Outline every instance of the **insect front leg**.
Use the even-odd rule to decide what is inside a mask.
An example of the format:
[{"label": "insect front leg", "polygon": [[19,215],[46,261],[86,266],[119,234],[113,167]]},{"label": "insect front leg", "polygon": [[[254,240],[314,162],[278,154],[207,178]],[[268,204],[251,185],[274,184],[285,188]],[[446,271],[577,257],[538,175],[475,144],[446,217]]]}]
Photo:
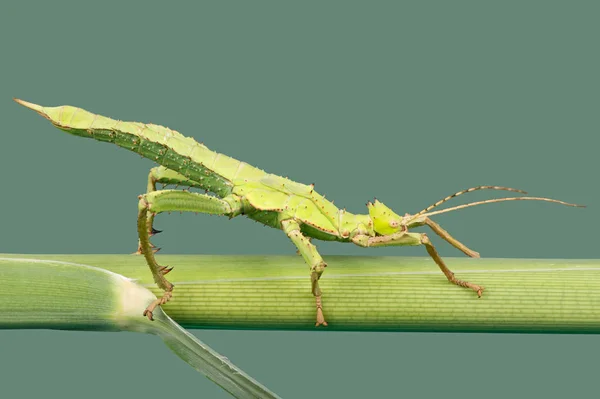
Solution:
[{"label": "insect front leg", "polygon": [[147,307],[143,314],[153,321],[152,312],[156,307],[169,301],[172,297],[173,285],[164,276],[173,269],[166,266],[160,266],[155,259],[154,252],[149,242],[149,232],[146,224],[150,213],[154,215],[164,212],[177,211],[224,215],[231,217],[237,216],[242,211],[242,204],[238,196],[228,196],[222,199],[203,194],[177,190],[159,190],[139,196],[137,228],[140,242],[141,251],[145,258],[158,287],[164,290],[164,295]]},{"label": "insect front leg", "polygon": [[481,257],[479,253],[470,249],[459,241],[453,237],[444,229],[438,224],[429,218],[425,216],[426,217],[421,217],[414,223],[408,225],[409,228],[421,226],[426,225],[430,227],[437,235],[465,254],[470,257],[477,258]]},{"label": "insect front leg", "polygon": [[454,274],[445,264],[426,234],[420,233],[399,232],[389,235],[372,237],[364,235],[357,235],[351,239],[355,244],[364,247],[397,246],[411,246],[424,245],[428,253],[433,259],[449,281],[459,286],[472,289],[477,292],[479,298],[481,297],[484,287],[462,280],[456,278]]},{"label": "insect front leg", "polygon": [[297,248],[310,268],[310,275],[312,292],[315,297],[317,312],[317,318],[315,326],[323,325],[327,327],[327,323],[324,318],[322,307],[321,295],[322,295],[318,282],[327,264],[326,264],[316,248],[302,233],[300,229],[300,225],[294,220],[285,220],[281,222],[283,230]]}]

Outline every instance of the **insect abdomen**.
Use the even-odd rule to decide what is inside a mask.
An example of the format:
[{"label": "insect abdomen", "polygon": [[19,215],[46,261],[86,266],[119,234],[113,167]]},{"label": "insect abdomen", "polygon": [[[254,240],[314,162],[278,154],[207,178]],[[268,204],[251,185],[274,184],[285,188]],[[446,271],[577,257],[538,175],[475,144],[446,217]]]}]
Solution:
[{"label": "insect abdomen", "polygon": [[178,132],[158,125],[118,121],[71,106],[44,107],[19,100],[17,101],[23,105],[36,111],[49,120],[58,128],[71,134],[95,139],[101,141],[114,143],[120,147],[133,151],[190,179],[197,182],[204,188],[215,193],[220,196],[228,195],[232,189],[231,179],[221,174],[210,166],[219,167],[228,173],[230,169],[240,170],[240,161],[215,153],[193,139],[183,136]]}]

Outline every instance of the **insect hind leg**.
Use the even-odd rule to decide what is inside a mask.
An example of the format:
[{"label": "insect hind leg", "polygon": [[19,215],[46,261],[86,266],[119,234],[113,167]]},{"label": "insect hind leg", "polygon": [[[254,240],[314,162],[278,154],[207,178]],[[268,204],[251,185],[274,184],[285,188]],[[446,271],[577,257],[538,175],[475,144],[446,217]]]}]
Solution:
[{"label": "insect hind leg", "polygon": [[153,321],[152,313],[155,308],[168,302],[172,298],[173,285],[164,277],[172,268],[159,265],[155,258],[153,249],[150,245],[147,224],[149,214],[155,215],[162,212],[174,211],[203,213],[229,216],[233,217],[241,213],[242,205],[241,200],[236,196],[228,196],[222,199],[203,194],[177,190],[159,190],[139,196],[137,227],[141,250],[152,273],[155,282],[164,292],[163,297],[155,301],[147,307],[143,314]]},{"label": "insect hind leg", "polygon": [[[200,187],[197,183],[190,180],[177,172],[162,166],[158,166],[150,169],[147,186],[146,194],[157,191],[157,183],[161,183],[165,185],[171,184],[172,185],[187,187]],[[161,230],[156,230],[153,226],[155,213],[149,212],[147,216],[147,224],[148,236],[150,237],[161,232]],[[138,239],[138,247],[134,255],[143,255],[141,242]],[[157,252],[162,248],[155,247],[150,241],[149,244],[155,254]]]}]

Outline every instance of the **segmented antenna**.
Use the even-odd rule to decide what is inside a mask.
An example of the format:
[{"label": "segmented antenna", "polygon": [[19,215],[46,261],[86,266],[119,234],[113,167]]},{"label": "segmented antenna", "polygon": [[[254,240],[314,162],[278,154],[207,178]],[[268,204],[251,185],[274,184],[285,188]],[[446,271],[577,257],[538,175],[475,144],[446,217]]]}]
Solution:
[{"label": "segmented antenna", "polygon": [[474,187],[460,191],[454,194],[450,195],[426,208],[413,216],[417,217],[444,203],[449,200],[453,198],[461,195],[465,193],[486,189],[501,190],[521,193],[526,194],[528,193],[522,190],[507,187],[495,186],[491,186],[484,185],[480,186]]},{"label": "segmented antenna", "polygon": [[519,200],[534,200],[550,202],[557,203],[569,206],[576,207],[584,208],[587,206],[583,205],[569,203],[562,201],[548,198],[540,197],[510,197],[506,198],[502,198],[485,200],[466,204],[456,206],[428,213],[423,213],[418,216],[430,216],[444,213],[473,206],[498,202],[510,201]]}]

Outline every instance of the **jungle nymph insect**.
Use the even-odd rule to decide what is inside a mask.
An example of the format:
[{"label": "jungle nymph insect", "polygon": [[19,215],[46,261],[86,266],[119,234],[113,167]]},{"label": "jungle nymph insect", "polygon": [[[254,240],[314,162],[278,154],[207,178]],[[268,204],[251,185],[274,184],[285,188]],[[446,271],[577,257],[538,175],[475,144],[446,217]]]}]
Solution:
[{"label": "jungle nymph insect", "polygon": [[[481,297],[484,287],[457,279],[445,264],[425,233],[409,232],[412,228],[427,225],[439,236],[470,257],[480,257],[477,253],[455,239],[429,217],[438,214],[476,205],[515,200],[536,200],[553,202],[576,207],[582,206],[542,197],[512,197],[487,200],[461,205],[432,212],[432,209],[461,194],[484,189],[502,190],[527,194],[522,190],[496,186],[479,186],[458,192],[443,199],[415,214],[398,215],[378,200],[368,203],[368,214],[353,214],[337,207],[314,190],[314,185],[301,184],[280,176],[270,174],[246,163],[212,151],[202,144],[171,129],[157,125],[113,120],[72,106],[45,107],[15,99],[18,103],[36,111],[62,130],[75,135],[112,143],[137,153],[161,165],[150,170],[147,193],[139,196],[138,229],[139,239],[138,252],[144,255],[156,282],[164,292],[164,296],[152,303],[143,313],[152,321],[152,312],[156,306],[166,303],[172,296],[173,286],[164,276],[172,269],[158,264],[153,256],[157,249],[149,242],[149,237],[157,232],[153,227],[154,215],[164,212],[180,211],[213,214],[233,217],[242,215],[284,232],[297,248],[309,267],[311,286],[317,307],[316,325],[327,325],[323,313],[319,280],[327,264],[308,238],[353,243],[362,247],[397,246],[414,246],[423,245],[449,281],[459,286],[472,289]],[[157,190],[156,183],[173,184],[204,189],[215,195],[211,195],[179,190]]]}]

